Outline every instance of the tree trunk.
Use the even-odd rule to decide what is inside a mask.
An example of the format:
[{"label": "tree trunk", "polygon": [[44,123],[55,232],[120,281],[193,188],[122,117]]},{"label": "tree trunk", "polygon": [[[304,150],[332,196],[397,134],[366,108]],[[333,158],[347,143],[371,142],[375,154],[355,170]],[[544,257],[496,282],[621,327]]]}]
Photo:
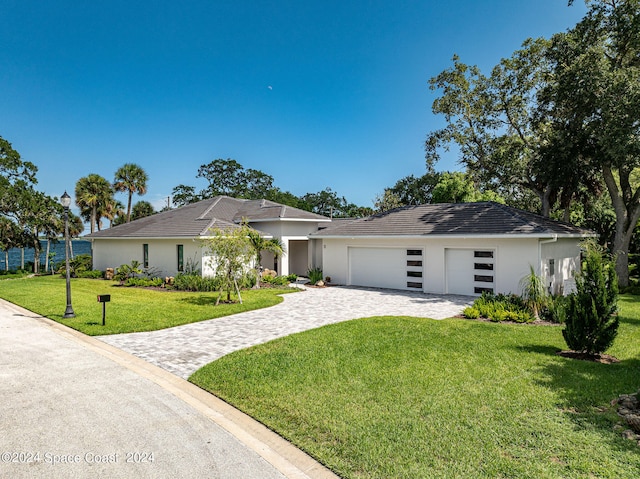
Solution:
[{"label": "tree trunk", "polygon": [[49,263],[50,245],[50,241],[48,238],[47,240],[46,252],[45,257],[45,273],[48,272],[49,268]]},{"label": "tree trunk", "polygon": [[630,242],[633,234],[634,229],[640,218],[640,187],[629,200],[629,204],[626,204],[610,167],[605,165],[603,168],[603,174],[612,202],[616,216],[615,234],[613,244],[612,252],[616,257],[616,270],[620,287],[626,287],[629,283],[629,271],[628,267],[629,261],[628,254]]},{"label": "tree trunk", "polygon": [[24,247],[21,247],[21,270],[24,270],[25,265],[24,264],[24,256],[25,254]]},{"label": "tree trunk", "polygon": [[5,250],[5,271],[9,272],[9,255],[8,250],[9,249]]}]

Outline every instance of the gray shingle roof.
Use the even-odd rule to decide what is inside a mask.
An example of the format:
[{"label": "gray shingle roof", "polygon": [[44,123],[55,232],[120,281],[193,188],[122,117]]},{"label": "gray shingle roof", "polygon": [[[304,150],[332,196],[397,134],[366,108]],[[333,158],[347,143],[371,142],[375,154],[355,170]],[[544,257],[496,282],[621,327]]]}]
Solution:
[{"label": "gray shingle roof", "polygon": [[225,196],[219,196],[191,204],[179,208],[159,213],[88,235],[87,238],[155,238],[196,237],[206,235],[209,229],[213,227],[225,228],[230,227],[238,227],[242,220],[246,218],[249,222],[262,221],[310,221],[321,222],[330,220],[326,217],[266,200],[254,200],[238,199]]},{"label": "gray shingle roof", "polygon": [[465,236],[500,235],[514,236],[521,235],[546,236],[552,235],[569,236],[591,236],[595,235],[592,231],[576,227],[566,223],[556,221],[528,212],[493,202],[480,202],[474,203],[440,204],[429,204],[399,208],[365,218],[330,225],[311,235],[315,237],[396,236],[420,236],[424,235]]}]

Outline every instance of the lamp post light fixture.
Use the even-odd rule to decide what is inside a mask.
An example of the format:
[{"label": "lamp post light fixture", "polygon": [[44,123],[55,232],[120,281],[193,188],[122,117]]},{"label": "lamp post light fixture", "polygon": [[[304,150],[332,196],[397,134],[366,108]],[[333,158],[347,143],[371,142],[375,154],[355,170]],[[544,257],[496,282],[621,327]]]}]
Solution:
[{"label": "lamp post light fixture", "polygon": [[70,268],[69,259],[69,227],[68,223],[69,219],[69,208],[71,199],[66,190],[61,197],[60,202],[64,209],[65,239],[65,252],[66,274],[66,308],[63,318],[74,318],[75,314],[71,302]]}]

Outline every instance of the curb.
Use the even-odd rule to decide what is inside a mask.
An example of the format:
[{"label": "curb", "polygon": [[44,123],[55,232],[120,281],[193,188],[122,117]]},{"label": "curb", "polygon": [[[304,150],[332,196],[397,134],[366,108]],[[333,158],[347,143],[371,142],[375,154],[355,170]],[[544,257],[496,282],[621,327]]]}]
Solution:
[{"label": "curb", "polygon": [[111,360],[160,386],[189,405],[235,437],[240,442],[263,458],[288,479],[340,479],[333,472],[262,424],[213,395],[193,384],[169,372],[106,343],[16,305],[0,298],[2,304],[22,315],[36,320],[49,327],[59,334]]}]

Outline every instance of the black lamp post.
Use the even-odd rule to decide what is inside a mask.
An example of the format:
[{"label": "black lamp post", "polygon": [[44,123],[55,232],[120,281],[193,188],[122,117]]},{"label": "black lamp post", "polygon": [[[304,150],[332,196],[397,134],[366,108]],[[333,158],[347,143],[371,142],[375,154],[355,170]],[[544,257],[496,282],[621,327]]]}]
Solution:
[{"label": "black lamp post", "polygon": [[75,315],[71,302],[70,270],[69,259],[69,237],[68,216],[70,203],[71,199],[66,190],[61,197],[60,202],[64,209],[65,235],[65,251],[66,273],[66,301],[67,303],[65,312],[63,318],[73,318]]}]

